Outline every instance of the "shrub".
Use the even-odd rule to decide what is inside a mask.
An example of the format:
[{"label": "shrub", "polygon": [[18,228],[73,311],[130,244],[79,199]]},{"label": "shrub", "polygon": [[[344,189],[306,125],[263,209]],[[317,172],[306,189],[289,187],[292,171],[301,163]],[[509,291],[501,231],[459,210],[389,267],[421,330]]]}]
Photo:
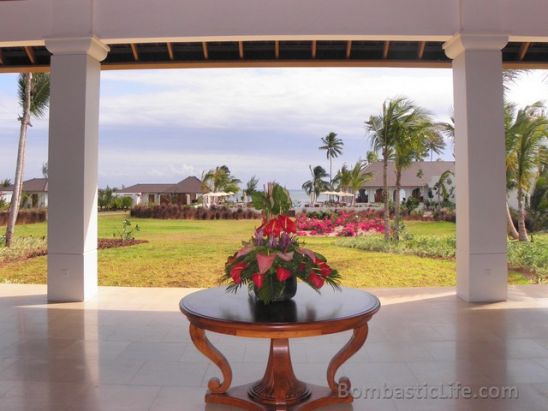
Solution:
[{"label": "shrub", "polygon": [[368,251],[383,252],[398,254],[416,255],[423,257],[430,257],[453,258],[455,255],[456,241],[454,236],[415,236],[407,235],[399,241],[387,241],[381,236],[362,236],[351,239],[338,240],[335,244],[345,247],[355,248]]},{"label": "shrub", "polygon": [[[454,236],[421,236],[408,234],[398,241],[387,241],[381,236],[362,236],[354,238],[342,239],[337,240],[336,245],[370,251],[414,255],[423,257],[446,258],[455,258],[456,240]],[[529,272],[534,275],[539,283],[545,282],[548,277],[548,238],[537,238],[533,237],[533,242],[521,242],[512,240],[508,240],[508,264],[510,268]]]},{"label": "shrub", "polygon": [[145,206],[137,206],[132,208],[130,212],[130,217],[143,218],[170,219],[183,219],[206,220],[232,219],[236,220],[241,219],[257,219],[261,217],[259,212],[249,209],[232,209],[224,206],[220,207],[213,206],[209,208],[200,207],[196,208],[187,205],[167,204],[163,204],[149,207]]},{"label": "shrub", "polygon": [[[20,209],[18,215],[17,219],[16,224],[29,224],[41,222],[46,221],[47,217],[47,209]],[[6,225],[9,218],[9,211],[0,212],[0,225]]]}]

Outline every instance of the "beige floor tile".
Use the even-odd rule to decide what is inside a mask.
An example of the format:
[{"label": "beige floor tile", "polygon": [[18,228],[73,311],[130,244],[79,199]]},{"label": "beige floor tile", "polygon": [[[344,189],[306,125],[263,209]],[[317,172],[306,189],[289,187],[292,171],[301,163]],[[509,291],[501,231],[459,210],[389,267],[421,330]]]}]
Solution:
[{"label": "beige floor tile", "polygon": [[[100,287],[97,297],[85,303],[47,304],[44,285],[0,285],[0,410],[108,411],[112,410],[191,411],[230,411],[229,407],[205,405],[203,399],[209,377],[220,377],[220,371],[192,345],[188,332],[188,321],[179,313],[178,302],[191,289],[147,289],[112,287]],[[510,287],[508,302],[485,305],[468,304],[456,298],[453,288],[409,289],[375,289],[384,306],[371,322],[367,343],[337,372],[337,379],[344,375],[351,379],[357,395],[353,406],[327,407],[325,411],[426,410],[515,410],[538,411],[548,408],[548,286]],[[363,393],[374,388],[402,389],[425,384],[431,386],[458,382],[478,389],[481,385],[514,386],[519,389],[520,399],[431,399],[364,398]],[[325,385],[329,359],[350,339],[350,332],[291,340],[291,352],[297,377],[307,382]],[[232,363],[235,385],[258,380],[264,372],[269,346],[268,340],[243,338],[207,333],[210,340]]]}]

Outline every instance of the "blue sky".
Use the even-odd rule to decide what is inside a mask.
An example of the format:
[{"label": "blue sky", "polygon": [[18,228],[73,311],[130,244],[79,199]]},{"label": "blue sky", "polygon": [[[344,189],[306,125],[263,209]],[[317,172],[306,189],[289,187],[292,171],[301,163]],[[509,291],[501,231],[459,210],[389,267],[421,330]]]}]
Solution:
[{"label": "blue sky", "polygon": [[[244,182],[254,175],[259,176],[261,183],[275,179],[289,188],[297,188],[309,177],[308,165],[321,165],[328,169],[325,153],[318,150],[321,138],[331,131],[337,132],[344,142],[344,154],[333,162],[334,171],[344,163],[350,164],[364,157],[369,145],[363,123],[370,115],[377,113],[386,98],[401,95],[409,97],[427,109],[439,120],[447,120],[452,108],[452,84],[451,69],[360,69],[356,68],[316,69],[294,69],[221,69],[134,71],[107,71],[102,73],[101,96],[99,170],[99,185],[117,186],[148,182],[176,182],[190,175],[200,176],[203,170],[225,163]],[[0,179],[13,178],[17,147],[19,109],[16,97],[16,75],[0,74]],[[25,179],[41,176],[41,166],[47,159],[47,119],[35,120],[29,134]],[[509,99],[523,105],[548,97],[548,81],[544,81],[547,71],[535,71],[527,74],[514,85],[509,94]],[[450,146],[442,158],[452,159]]]}]

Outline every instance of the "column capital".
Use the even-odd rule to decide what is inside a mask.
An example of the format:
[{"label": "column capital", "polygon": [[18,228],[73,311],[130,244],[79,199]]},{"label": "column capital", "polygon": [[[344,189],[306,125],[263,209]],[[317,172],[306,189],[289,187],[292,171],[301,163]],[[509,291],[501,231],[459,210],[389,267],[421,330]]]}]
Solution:
[{"label": "column capital", "polygon": [[442,45],[447,57],[454,59],[465,51],[468,50],[502,50],[508,42],[508,35],[492,34],[480,34],[458,33]]},{"label": "column capital", "polygon": [[79,37],[77,38],[68,38],[46,39],[45,44],[46,48],[54,55],[82,55],[86,54],[100,62],[105,59],[110,49],[107,45],[95,37]]}]

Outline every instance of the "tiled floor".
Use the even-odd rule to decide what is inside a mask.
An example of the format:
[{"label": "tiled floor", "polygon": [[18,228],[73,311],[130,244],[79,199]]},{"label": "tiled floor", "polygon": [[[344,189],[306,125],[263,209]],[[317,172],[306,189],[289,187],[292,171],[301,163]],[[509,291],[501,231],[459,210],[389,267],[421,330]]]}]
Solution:
[{"label": "tiled floor", "polygon": [[[46,305],[45,286],[0,285],[0,410],[182,410],[226,410],[230,408],[203,406],[203,396],[208,378],[218,375],[217,369],[196,351],[188,337],[187,322],[178,310],[178,300],[193,289],[140,289],[104,287],[91,302]],[[457,299],[452,288],[372,290],[382,299],[383,307],[370,324],[370,335],[363,349],[344,366],[339,374],[350,377],[358,397],[367,389],[376,388],[388,399],[356,399],[353,406],[332,407],[331,410],[531,410],[548,410],[548,286],[525,286],[511,288],[509,302],[486,305],[471,305]],[[297,376],[306,381],[323,384],[327,362],[348,338],[348,334],[292,340],[292,355]],[[232,362],[236,385],[261,377],[268,347],[267,341],[246,339],[211,334],[210,338]],[[458,383],[478,393],[482,386],[515,387],[519,393],[519,399],[463,399],[464,391],[456,398]],[[431,397],[448,394],[452,386],[455,394],[453,399],[436,399]],[[398,396],[415,397],[401,400]]]}]

